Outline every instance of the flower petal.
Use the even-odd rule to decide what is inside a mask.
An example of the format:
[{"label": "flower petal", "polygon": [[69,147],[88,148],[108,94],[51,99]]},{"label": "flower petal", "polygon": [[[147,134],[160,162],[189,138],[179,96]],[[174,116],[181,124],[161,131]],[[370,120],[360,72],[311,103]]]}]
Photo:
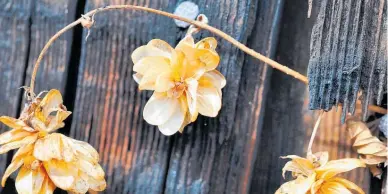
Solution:
[{"label": "flower petal", "polygon": [[218,71],[217,70],[213,70],[203,74],[203,75],[199,80],[199,85],[202,87],[215,87],[219,89],[222,89],[226,84],[226,80],[224,76]]},{"label": "flower petal", "polygon": [[157,92],[165,92],[174,87],[174,82],[171,75],[171,72],[167,71],[160,74],[156,77],[155,84],[153,90],[155,90]]},{"label": "flower petal", "polygon": [[210,117],[216,117],[218,113],[221,108],[221,99],[222,97],[218,90],[219,89],[214,88],[198,87],[197,92],[197,100],[198,112],[203,115]]},{"label": "flower petal", "polygon": [[46,177],[43,183],[40,191],[39,194],[53,194],[54,191],[56,187],[52,181],[46,176]]},{"label": "flower petal", "polygon": [[98,164],[93,164],[88,161],[84,160],[79,160],[79,169],[84,173],[89,176],[94,178],[95,179],[103,179],[105,175],[104,171],[100,165]]},{"label": "flower petal", "polygon": [[23,161],[22,159],[19,159],[12,161],[5,171],[3,176],[2,179],[1,185],[4,187],[7,179],[9,176],[23,165]]},{"label": "flower petal", "polygon": [[311,186],[310,190],[311,194],[315,194],[318,193],[320,188],[324,182],[324,180],[322,179],[318,179],[320,180],[315,181]]},{"label": "flower petal", "polygon": [[147,57],[156,57],[154,56],[161,57],[170,58],[171,56],[171,54],[162,50],[161,49],[151,45],[144,45],[134,50],[131,56],[132,60],[134,64],[138,63],[139,61]]},{"label": "flower petal", "polygon": [[352,194],[352,192],[348,190],[345,186],[337,182],[324,182],[321,186],[318,192],[317,193],[340,194]]},{"label": "flower petal", "polygon": [[133,78],[136,83],[139,84],[140,84],[143,77],[143,75],[139,73],[135,73],[134,75],[133,73]]},{"label": "flower petal", "polygon": [[71,166],[70,163],[62,162],[64,161],[52,160],[48,160],[50,161],[43,162],[43,164],[45,168],[48,175],[55,185],[60,188],[64,190],[68,190],[71,189],[72,185],[74,184],[75,178],[77,174],[74,174],[78,171],[75,166]]},{"label": "flower petal", "polygon": [[177,45],[175,48],[177,50],[186,50],[188,48],[194,48],[195,44],[194,45],[194,40],[192,36],[185,36]]},{"label": "flower petal", "polygon": [[188,88],[186,91],[186,96],[188,107],[189,113],[193,116],[189,119],[193,122],[196,118],[198,113],[197,104],[197,97],[198,81],[194,79],[187,79],[186,82]]},{"label": "flower petal", "polygon": [[147,45],[152,46],[159,49],[160,50],[166,53],[167,53],[171,54],[173,50],[173,48],[166,42],[160,39],[154,39],[150,41],[149,42]]},{"label": "flower petal", "polygon": [[31,155],[33,151],[34,147],[35,144],[31,143],[32,144],[28,144],[19,148],[15,154],[13,156],[12,161],[25,157],[27,155]]},{"label": "flower petal", "polygon": [[26,123],[21,120],[16,119],[11,117],[5,116],[1,116],[0,118],[0,122],[1,122],[11,128],[16,129],[20,129],[24,127],[27,127]]},{"label": "flower petal", "polygon": [[302,176],[300,176],[296,179],[292,181],[287,182],[280,187],[275,193],[276,194],[306,194],[310,189],[315,180],[315,174],[312,174],[312,175],[306,178]]},{"label": "flower petal", "polygon": [[76,193],[79,194],[79,193],[83,194],[87,192],[89,188],[89,185],[87,181],[87,177],[81,176],[79,176],[81,175],[77,176],[73,186],[70,190],[72,193]]},{"label": "flower petal", "polygon": [[40,192],[38,191],[41,191],[42,186],[44,182],[45,178],[47,178],[45,172],[43,168],[39,168],[35,170],[31,170],[27,168],[23,167],[22,167],[19,172],[15,182],[16,189],[18,193],[25,194],[35,194]]},{"label": "flower petal", "polygon": [[35,111],[35,116],[36,116],[41,120],[45,122],[51,112],[58,110],[63,103],[62,95],[61,94],[59,90],[53,89],[49,91],[40,103],[38,108]]},{"label": "flower petal", "polygon": [[280,157],[283,159],[287,159],[285,158],[292,159],[291,161],[287,162],[283,169],[283,176],[286,171],[292,171],[290,172],[300,173],[306,176],[308,176],[312,173],[314,168],[313,163],[309,160],[305,158],[300,157],[296,155],[287,155],[289,156]]},{"label": "flower petal", "polygon": [[33,183],[33,193],[39,193],[43,185],[44,181],[44,180],[48,178],[43,167],[39,167],[39,168],[33,171],[33,175],[32,179]]},{"label": "flower petal", "polygon": [[157,75],[162,72],[169,69],[170,67],[170,59],[166,58],[167,57],[155,56],[148,56],[150,57],[145,57],[134,64],[133,71],[137,72],[144,76],[145,75],[148,73],[152,72],[154,74],[152,75]]},{"label": "flower petal", "polygon": [[216,51],[210,49],[196,48],[195,47],[191,41],[189,37],[187,40],[183,40],[177,45],[176,50],[176,51],[180,51],[184,53],[185,57],[191,64],[195,63],[199,61],[208,71],[213,70],[218,66],[220,59]]},{"label": "flower petal", "polygon": [[85,142],[79,141],[74,139],[68,138],[69,141],[71,141],[72,148],[76,151],[76,153],[82,157],[83,158],[88,160],[88,161],[97,163],[99,160],[99,155],[97,151],[89,144]]},{"label": "flower petal", "polygon": [[105,190],[106,186],[106,182],[105,179],[95,179],[91,177],[89,177],[88,182],[90,189],[92,189],[94,191],[101,191]]},{"label": "flower petal", "polygon": [[352,182],[347,180],[343,178],[337,177],[334,178],[329,180],[331,181],[339,183],[346,187],[346,188],[356,191],[361,194],[365,194],[365,193],[362,189]]},{"label": "flower petal", "polygon": [[189,47],[187,50],[190,50],[185,52],[184,52],[180,50],[174,51],[172,54],[171,67],[175,77],[174,78],[178,80],[182,79],[180,78],[186,79],[188,78],[199,79],[203,74],[206,70],[205,65],[201,63],[195,55],[196,51],[194,48]]},{"label": "flower petal", "polygon": [[24,138],[21,140],[12,142],[4,145],[0,147],[0,154],[2,154],[14,149],[16,149],[25,145],[35,142],[38,136],[37,134],[33,134],[35,135],[28,136]]},{"label": "flower petal", "polygon": [[169,136],[174,134],[180,130],[184,122],[184,121],[186,114],[186,110],[180,105],[176,107],[175,110],[171,116],[166,122],[161,125],[158,125],[159,129],[164,135]]},{"label": "flower petal", "polygon": [[73,148],[73,142],[68,141],[72,138],[69,138],[61,134],[55,133],[53,133],[48,135],[44,138],[37,140],[34,147],[34,151],[33,153],[34,157],[42,161],[46,161],[54,159],[60,160],[64,160],[65,162],[69,162],[74,160],[75,154],[75,148]]},{"label": "flower petal", "polygon": [[49,124],[47,128],[46,129],[47,132],[51,132],[63,127],[64,127],[64,123],[63,122],[71,113],[70,111],[60,110],[58,110],[54,118],[51,119]]},{"label": "flower petal", "polygon": [[24,168],[21,168],[15,181],[15,186],[18,193],[25,194],[34,194],[33,191],[33,175],[32,171],[28,169],[23,167]]},{"label": "flower petal", "polygon": [[[154,90],[162,92],[166,91],[172,87],[173,87],[173,78],[171,75],[171,68],[167,59],[167,61],[162,59],[157,59],[154,57],[149,57],[145,58],[135,65],[134,70],[135,71],[136,71],[135,67],[138,65],[143,67],[140,68],[145,68],[138,71],[137,70],[138,73],[142,74],[142,76],[139,85],[139,89],[142,90]],[[148,65],[143,63],[149,63]]]},{"label": "flower petal", "polygon": [[144,108],[143,115],[144,119],[150,124],[155,125],[160,125],[166,122],[173,114],[177,108],[178,104],[178,100],[175,98],[170,98],[163,93],[159,93],[155,92],[154,93],[147,103]]},{"label": "flower petal", "polygon": [[10,142],[19,140],[24,138],[33,134],[33,133],[20,129],[12,129],[12,130],[5,132],[0,135],[0,145],[5,144]]},{"label": "flower petal", "polygon": [[220,61],[220,58],[217,52],[211,50],[203,49],[199,49],[196,53],[196,55],[201,62],[206,66],[206,70],[208,71],[213,70],[217,67]]},{"label": "flower petal", "polygon": [[209,37],[205,38],[195,44],[195,47],[198,48],[205,49],[209,49],[215,51],[215,50],[217,46],[217,40],[213,37]]},{"label": "flower petal", "polygon": [[359,167],[366,167],[365,163],[358,159],[349,158],[347,159],[333,160],[326,163],[328,164],[325,165],[315,169],[316,174],[317,172],[317,177],[320,179],[324,179],[326,180],[331,178],[338,174],[352,170]]}]

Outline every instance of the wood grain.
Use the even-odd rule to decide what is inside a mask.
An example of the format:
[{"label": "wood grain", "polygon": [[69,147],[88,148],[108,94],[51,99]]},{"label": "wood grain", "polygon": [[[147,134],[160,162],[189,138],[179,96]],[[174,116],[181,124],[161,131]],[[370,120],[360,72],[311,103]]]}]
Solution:
[{"label": "wood grain", "polygon": [[[177,134],[174,140],[166,184],[165,193],[248,193],[253,162],[258,143],[257,138],[260,133],[262,113],[262,106],[265,102],[266,84],[265,80],[268,76],[268,67],[242,53],[227,42],[220,40],[218,51],[221,57],[219,68],[227,79],[227,85],[223,92],[223,106],[219,115],[215,118],[200,117],[195,123],[186,128],[183,134]],[[202,8],[201,12],[209,17],[209,24],[219,28],[258,51],[266,55],[271,55],[273,47],[276,42],[277,16],[281,4],[277,1],[194,1]],[[204,37],[210,34],[203,32],[200,37]]]},{"label": "wood grain", "polygon": [[[142,109],[152,93],[140,90],[132,77],[132,62],[130,57],[133,50],[155,38],[162,38],[174,46],[178,40],[176,36],[178,29],[171,19],[147,13],[130,11],[100,12],[96,17],[96,22],[87,40],[83,42],[80,63],[75,106],[70,135],[77,139],[87,141],[99,151],[103,168],[105,169],[108,187],[105,193],[162,193],[170,154],[171,138],[162,135],[157,128],[148,124],[143,120]],[[167,0],[147,1],[108,1],[88,0],[86,6],[85,11],[106,5],[121,4],[132,4],[155,8],[173,12],[177,2]]]},{"label": "wood grain", "polygon": [[[43,46],[53,34],[75,18],[74,12],[76,7],[76,0],[46,1],[48,0],[28,1],[16,0],[18,1],[0,1],[0,46],[0,72],[2,72],[1,80],[3,95],[0,95],[0,100],[2,101],[1,114],[16,117],[24,103],[23,91],[18,88],[24,85],[28,85],[33,64]],[[59,39],[53,46],[43,61],[40,71],[37,78],[37,87],[39,91],[53,88],[57,88],[64,92],[66,82],[67,74],[66,70],[69,64],[70,48],[72,41],[72,35],[70,31],[69,33]],[[6,193],[14,192],[14,183],[10,178],[6,185]],[[0,161],[1,168],[0,172],[2,175],[7,159],[7,155],[2,155]],[[8,153],[8,161],[12,157],[12,153]]]},{"label": "wood grain", "polygon": [[[286,181],[282,178],[281,171],[287,160],[283,160],[278,157],[293,154],[305,156],[308,144],[314,124],[319,114],[308,109],[308,93],[307,86],[297,82],[293,82],[288,76],[274,71],[271,80],[271,88],[268,94],[265,112],[264,125],[252,180],[251,193],[274,193],[279,186]],[[284,10],[278,48],[276,55],[279,62],[288,66],[306,75],[309,58],[309,50],[311,31],[317,16],[319,9],[319,2],[313,4],[312,16],[309,20],[306,16],[308,5],[306,1],[285,1]],[[330,159],[338,159],[348,157],[357,157],[352,149],[348,135],[340,122],[341,112],[332,111],[325,114],[313,145],[313,152],[324,151],[328,151],[330,155]],[[366,169],[359,169],[346,174],[347,178],[363,188],[367,193],[369,182],[369,175]]]},{"label": "wood grain", "polygon": [[[34,1],[33,12],[31,20],[31,29],[30,52],[28,61],[28,65],[25,84],[28,85],[30,82],[32,70],[34,64],[40,52],[48,40],[58,31],[75,19],[75,11],[77,3],[77,0],[57,0],[55,1],[41,0]],[[72,42],[72,30],[67,32],[53,43],[44,57],[40,66],[36,79],[36,83],[35,92],[37,93],[55,88],[59,89],[63,94],[64,92],[68,74],[67,73],[71,51],[70,50]]]},{"label": "wood grain", "polygon": [[[5,115],[15,117],[16,118],[20,107],[19,105],[23,90],[17,89],[23,85],[24,75],[27,58],[29,50],[29,30],[30,32],[29,20],[31,16],[31,2],[27,0],[16,0],[14,1],[0,1],[0,70],[1,74],[0,79],[0,99],[1,103],[0,110],[0,115]],[[0,155],[0,174],[3,174],[7,163],[7,154]],[[0,131],[1,133],[10,129],[1,124]]]}]

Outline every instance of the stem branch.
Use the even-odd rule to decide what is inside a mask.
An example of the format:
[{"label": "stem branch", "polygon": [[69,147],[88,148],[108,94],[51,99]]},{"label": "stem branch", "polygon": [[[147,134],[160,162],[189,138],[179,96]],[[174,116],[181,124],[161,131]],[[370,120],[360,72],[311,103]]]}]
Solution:
[{"label": "stem branch", "polygon": [[[122,9],[128,9],[145,11],[175,19],[186,22],[198,27],[198,28],[205,29],[221,37],[240,49],[241,50],[255,58],[288,75],[290,75],[306,84],[308,83],[307,77],[294,70],[287,67],[251,49],[224,32],[203,22],[191,20],[171,13],[155,9],[140,6],[130,5],[112,5],[95,9],[90,11],[75,21],[71,23],[59,31],[53,36],[49,40],[44,47],[35,63],[32,74],[31,78],[30,87],[28,92],[32,95],[34,94],[35,79],[37,74],[38,69],[43,57],[52,43],[61,35],[65,32],[69,30],[82,22],[85,18],[92,17],[97,13],[109,10]],[[386,114],[387,110],[381,108],[373,105],[368,106],[375,111],[379,113]]]},{"label": "stem branch", "polygon": [[307,156],[311,155],[312,153],[312,148],[313,142],[315,138],[317,131],[318,130],[321,119],[324,114],[324,111],[320,111],[319,117],[318,118],[314,126],[310,139],[307,150]]},{"label": "stem branch", "polygon": [[[159,10],[154,9],[140,6],[130,5],[112,5],[92,10],[85,14],[84,17],[90,17],[97,13],[109,10],[118,9],[127,9],[140,10],[157,14],[186,22],[196,26],[202,29],[205,29],[221,37],[237,47],[246,53],[266,63],[274,68],[294,77],[302,82],[307,83],[307,78],[298,72],[280,64],[277,62],[251,49],[246,46],[222,31],[207,24],[189,19],[173,14]],[[35,64],[32,75],[30,85],[30,91],[33,92],[34,90],[35,78],[41,61],[44,55],[47,51],[50,45],[62,34],[77,25],[80,24],[83,18],[82,17],[68,25],[61,30],[56,33],[46,44],[42,50]]]}]

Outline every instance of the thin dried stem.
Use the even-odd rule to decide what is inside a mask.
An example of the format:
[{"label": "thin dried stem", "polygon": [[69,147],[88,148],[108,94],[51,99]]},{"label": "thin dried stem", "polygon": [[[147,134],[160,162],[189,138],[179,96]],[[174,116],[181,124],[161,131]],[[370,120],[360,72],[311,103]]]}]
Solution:
[{"label": "thin dried stem", "polygon": [[87,13],[82,17],[65,27],[54,35],[46,44],[42,50],[35,64],[31,78],[30,89],[32,93],[34,90],[35,78],[41,61],[43,57],[47,50],[50,46],[60,35],[69,30],[80,23],[86,17],[90,17],[97,13],[109,10],[120,9],[127,9],[140,10],[149,12],[179,20],[189,23],[198,27],[202,29],[205,29],[219,36],[228,41],[246,53],[266,63],[274,68],[294,77],[302,82],[307,83],[307,77],[294,70],[291,69],[251,49],[246,46],[222,31],[218,29],[201,22],[181,17],[177,15],[162,11],[150,8],[140,6],[130,5],[112,5],[92,10]]},{"label": "thin dried stem", "polygon": [[[251,49],[224,32],[218,29],[200,21],[196,21],[189,19],[173,14],[159,10],[140,6],[130,5],[113,5],[100,8],[98,8],[90,11],[75,21],[65,27],[59,31],[52,37],[51,37],[42,50],[38,58],[35,63],[32,74],[31,79],[29,92],[32,96],[34,93],[35,78],[41,62],[45,54],[52,43],[61,35],[75,26],[83,22],[85,22],[85,18],[93,18],[95,14],[108,10],[125,9],[139,10],[149,12],[160,15],[186,22],[196,26],[201,29],[205,29],[221,37],[240,49],[246,53],[258,59],[274,68],[279,70],[285,74],[290,75],[306,84],[308,83],[307,77],[294,70],[287,67]],[[382,111],[375,106],[372,105],[373,108],[383,114],[386,114],[387,110]],[[89,22],[94,22],[93,19]]]},{"label": "thin dried stem", "polygon": [[312,148],[313,142],[315,138],[317,131],[318,130],[321,119],[323,116],[324,115],[324,111],[320,111],[319,117],[318,118],[313,129],[313,131],[311,135],[307,150],[307,156],[308,156],[312,154]]}]

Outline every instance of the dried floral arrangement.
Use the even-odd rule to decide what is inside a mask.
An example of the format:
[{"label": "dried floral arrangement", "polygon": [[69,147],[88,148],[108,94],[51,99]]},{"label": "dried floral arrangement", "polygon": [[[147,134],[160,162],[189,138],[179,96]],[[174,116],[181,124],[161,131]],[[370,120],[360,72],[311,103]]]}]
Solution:
[{"label": "dried floral arrangement", "polygon": [[[103,11],[123,9],[139,10],[153,13],[179,20],[191,24],[185,38],[174,48],[164,41],[159,39],[150,40],[148,44],[136,49],[131,56],[133,63],[134,79],[138,84],[140,90],[150,90],[154,93],[145,106],[143,112],[144,120],[152,125],[157,125],[161,133],[165,135],[171,135],[184,130],[185,126],[195,121],[199,114],[210,117],[216,117],[221,108],[222,100],[222,89],[226,84],[226,78],[216,69],[221,59],[216,51],[217,45],[216,39],[211,37],[205,38],[195,43],[193,36],[202,29],[208,30],[226,40],[246,53],[287,74],[307,84],[307,77],[249,48],[225,33],[207,24],[208,20],[205,15],[199,15],[196,21],[166,12],[141,6],[127,5],[114,5],[96,9],[87,13],[55,34],[45,45],[36,61],[31,78],[30,87],[24,87],[27,103],[19,118],[13,118],[5,116],[0,117],[0,121],[12,129],[0,135],[0,154],[6,153],[11,150],[18,149],[14,155],[11,163],[7,168],[2,179],[2,187],[12,173],[19,170],[16,180],[16,189],[19,194],[41,193],[50,194],[57,187],[72,193],[81,193],[103,191],[106,187],[105,174],[99,163],[99,155],[95,149],[87,143],[67,137],[54,131],[64,126],[64,120],[72,113],[66,109],[59,91],[55,89],[35,95],[34,90],[35,79],[41,61],[50,46],[57,38],[70,29],[79,24],[90,30],[94,23],[94,15]],[[381,176],[381,163],[387,163],[387,146],[371,134],[367,126],[361,121],[352,119],[347,122],[355,150],[360,154],[360,159],[351,158],[329,161],[327,152],[318,152],[313,154],[311,149],[315,135],[324,112],[322,112],[319,117],[314,128],[309,144],[306,158],[290,155],[282,158],[291,159],[283,168],[283,176],[288,170],[295,179],[284,184],[275,193],[349,193],[353,191],[364,193],[357,185],[336,175],[361,167],[369,167],[375,176]],[[370,104],[369,109],[386,115],[386,110]]]}]

